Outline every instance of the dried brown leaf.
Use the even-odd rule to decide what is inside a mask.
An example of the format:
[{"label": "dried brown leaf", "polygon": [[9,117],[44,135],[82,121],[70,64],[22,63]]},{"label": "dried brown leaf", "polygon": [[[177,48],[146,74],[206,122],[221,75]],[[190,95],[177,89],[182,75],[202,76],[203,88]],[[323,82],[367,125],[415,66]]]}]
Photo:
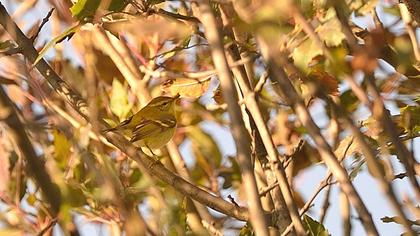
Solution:
[{"label": "dried brown leaf", "polygon": [[194,98],[192,99],[198,98],[204,94],[207,90],[209,86],[211,77],[206,77],[204,78],[199,79],[189,78],[180,78],[167,80],[162,86],[162,90],[174,96],[178,94],[185,98]]}]

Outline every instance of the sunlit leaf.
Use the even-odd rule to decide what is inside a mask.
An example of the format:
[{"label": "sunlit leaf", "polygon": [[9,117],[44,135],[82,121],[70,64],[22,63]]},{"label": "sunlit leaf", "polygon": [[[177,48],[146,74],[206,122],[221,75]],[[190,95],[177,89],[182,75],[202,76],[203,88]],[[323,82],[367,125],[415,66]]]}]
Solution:
[{"label": "sunlit leaf", "polygon": [[250,223],[245,224],[242,228],[241,228],[239,232],[239,236],[253,236],[255,235],[252,227]]},{"label": "sunlit leaf", "polygon": [[326,45],[330,47],[334,47],[340,45],[341,43],[345,38],[345,36],[343,32],[342,34],[340,22],[335,18],[333,18],[317,27],[315,30],[318,34],[320,38],[324,41]]},{"label": "sunlit leaf", "polygon": [[319,55],[322,55],[323,53],[322,49],[313,41],[310,39],[306,39],[302,44],[295,48],[293,52],[292,51],[292,56],[296,65],[297,66],[304,71],[306,71],[308,67],[308,63],[315,57]]},{"label": "sunlit leaf", "polygon": [[349,2],[348,0],[350,9],[355,11],[356,15],[364,15],[371,12],[371,10],[373,10],[375,8],[379,1],[377,0],[366,1],[364,0],[352,0],[350,1]]},{"label": "sunlit leaf", "polygon": [[18,47],[16,43],[12,40],[6,40],[4,41],[0,41],[0,52],[7,52],[8,50],[15,49]]},{"label": "sunlit leaf", "polygon": [[70,9],[71,12],[73,16],[80,20],[84,20],[86,18],[92,17],[95,13],[101,2],[100,0],[78,0]]},{"label": "sunlit leaf", "polygon": [[168,80],[162,85],[162,89],[167,92],[174,96],[177,94],[181,95],[181,97],[188,98],[198,98],[204,94],[207,90],[209,86],[211,77],[207,77],[199,79],[187,78],[181,78]]},{"label": "sunlit leaf", "polygon": [[110,100],[110,108],[113,113],[122,120],[126,118],[130,111],[133,105],[129,103],[128,98],[128,91],[127,86],[122,85],[118,80],[113,80],[112,87],[112,92]]},{"label": "sunlit leaf", "polygon": [[329,236],[329,233],[322,224],[316,221],[307,215],[304,215],[303,217],[303,221],[304,225],[307,230],[308,235],[313,236]]},{"label": "sunlit leaf", "polygon": [[118,21],[108,22],[102,26],[117,36],[121,33],[125,34],[129,33],[135,37],[142,38],[152,37],[156,35],[159,40],[183,40],[188,37],[192,32],[192,28],[188,25],[180,21],[174,20],[174,19],[155,14],[148,17],[136,16],[138,17]]}]

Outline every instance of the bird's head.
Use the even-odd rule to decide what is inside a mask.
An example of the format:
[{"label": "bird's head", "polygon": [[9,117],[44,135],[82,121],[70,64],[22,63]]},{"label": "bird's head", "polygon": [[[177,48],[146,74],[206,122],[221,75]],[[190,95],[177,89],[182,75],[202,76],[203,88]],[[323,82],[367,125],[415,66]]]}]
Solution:
[{"label": "bird's head", "polygon": [[165,96],[160,96],[153,99],[149,102],[148,106],[157,108],[162,111],[169,111],[167,112],[173,111],[175,106],[175,102],[179,99],[180,95],[178,93],[177,95],[173,97]]}]

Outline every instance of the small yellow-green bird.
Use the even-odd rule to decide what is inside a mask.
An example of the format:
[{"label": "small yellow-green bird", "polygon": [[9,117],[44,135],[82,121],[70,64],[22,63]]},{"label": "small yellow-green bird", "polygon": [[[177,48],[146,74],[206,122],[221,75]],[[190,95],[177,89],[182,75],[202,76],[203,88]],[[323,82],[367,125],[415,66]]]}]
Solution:
[{"label": "small yellow-green bird", "polygon": [[116,131],[121,131],[123,134],[128,136],[133,144],[138,147],[145,147],[154,154],[152,150],[160,148],[170,141],[174,134],[176,129],[177,121],[175,115],[175,103],[180,96],[179,94],[173,97],[165,96],[160,96],[153,99],[137,113],[120,123],[116,127],[105,130],[103,132]]}]

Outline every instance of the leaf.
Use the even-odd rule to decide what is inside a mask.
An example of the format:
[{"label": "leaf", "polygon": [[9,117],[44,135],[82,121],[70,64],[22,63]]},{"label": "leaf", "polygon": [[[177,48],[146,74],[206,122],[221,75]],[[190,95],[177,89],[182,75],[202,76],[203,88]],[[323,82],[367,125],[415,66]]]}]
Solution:
[{"label": "leaf", "polygon": [[101,2],[100,0],[78,0],[70,9],[71,12],[73,16],[80,20],[84,20],[85,18],[89,18],[93,16],[95,13]]},{"label": "leaf", "polygon": [[125,34],[129,33],[134,37],[141,39],[157,36],[157,37],[161,43],[168,40],[183,40],[188,37],[192,34],[192,27],[189,25],[177,20],[171,18],[158,15],[152,15],[147,17],[141,16],[132,17],[128,19],[115,21],[110,21],[103,24],[104,29],[109,30],[113,35]]},{"label": "leaf", "polygon": [[308,67],[308,63],[315,57],[323,54],[322,49],[317,46],[315,42],[314,43],[311,39],[307,39],[300,45],[293,50],[292,55],[294,61],[296,65],[297,66],[304,71],[306,71]]},{"label": "leaf", "polygon": [[254,234],[252,226],[248,221],[247,224],[246,224],[241,228],[239,232],[239,236],[254,236]]},{"label": "leaf", "polygon": [[127,87],[122,85],[118,80],[114,79],[112,85],[112,94],[110,100],[110,108],[113,114],[114,114],[121,120],[122,120],[127,117],[132,107],[132,103],[131,105],[128,101]]},{"label": "leaf", "polygon": [[368,1],[362,0],[351,0],[349,6],[351,10],[354,10],[356,16],[359,16],[364,15],[372,11],[378,3],[378,0],[372,0]]},{"label": "leaf", "polygon": [[7,52],[9,50],[18,48],[18,45],[12,40],[7,40],[3,41],[0,41],[0,52]]},{"label": "leaf", "polygon": [[340,23],[337,18],[334,17],[317,27],[315,30],[318,34],[320,38],[324,41],[327,46],[332,47],[339,46],[345,38],[344,32],[343,34],[342,32]]},{"label": "leaf", "polygon": [[28,194],[28,196],[26,200],[27,202],[30,206],[34,206],[37,201],[37,199],[35,195],[36,194],[30,193],[32,194]]},{"label": "leaf", "polygon": [[71,12],[73,16],[82,21],[89,21],[95,14],[98,9],[105,9],[109,11],[120,11],[124,9],[130,1],[122,0],[112,0],[111,2],[107,1],[95,0],[78,0],[70,9]]},{"label": "leaf", "polygon": [[310,217],[308,215],[304,215],[303,217],[303,221],[304,225],[307,230],[308,235],[313,236],[328,236],[329,234],[329,233],[322,224],[314,220]]},{"label": "leaf", "polygon": [[34,67],[40,60],[41,60],[48,50],[49,49],[58,43],[59,43],[66,39],[69,40],[77,30],[81,26],[78,24],[76,25],[71,27],[66,30],[61,34],[55,37],[43,47],[43,48],[39,53],[33,64]]},{"label": "leaf", "polygon": [[321,158],[319,152],[315,149],[307,142],[305,142],[300,148],[297,152],[292,155],[293,164],[292,167],[293,167],[292,172],[292,176],[294,176],[298,175],[300,171],[305,169],[321,161]]},{"label": "leaf", "polygon": [[219,105],[221,105],[225,103],[220,85],[213,91],[213,98],[215,102]]},{"label": "leaf", "polygon": [[315,80],[325,92],[326,93],[333,96],[337,96],[339,95],[338,86],[338,80],[334,77],[328,73],[324,71],[311,71],[309,75],[310,78],[314,78]]},{"label": "leaf", "polygon": [[55,158],[59,167],[64,170],[67,166],[68,160],[71,153],[71,145],[66,136],[61,133],[57,130],[55,129],[53,132],[54,140],[54,144]]},{"label": "leaf", "polygon": [[337,158],[341,158],[340,159],[351,155],[357,151],[358,151],[354,142],[354,140],[353,136],[347,136],[347,137],[340,141],[340,142],[334,153],[337,157]]},{"label": "leaf", "polygon": [[356,97],[352,90],[348,90],[346,91],[340,95],[341,104],[345,107],[346,110],[350,112],[354,112],[358,107],[360,103],[359,99]]},{"label": "leaf", "polygon": [[[212,136],[197,127],[191,126],[186,129],[188,136],[191,140],[193,144],[199,147],[200,152],[206,159],[201,161],[210,163],[211,167],[218,167],[220,164],[222,157],[222,155],[217,145]],[[209,169],[205,169],[206,171],[210,171]]]},{"label": "leaf", "polygon": [[414,133],[416,133],[420,132],[420,106],[408,106],[401,108],[401,113],[402,117],[401,122],[402,120],[402,124],[406,131]]},{"label": "leaf", "polygon": [[173,96],[177,95],[178,94],[185,98],[191,98],[195,99],[198,98],[204,94],[207,90],[210,84],[211,75],[207,77],[199,79],[189,78],[185,78],[171,79],[166,81],[162,86],[162,90],[169,93]]}]

